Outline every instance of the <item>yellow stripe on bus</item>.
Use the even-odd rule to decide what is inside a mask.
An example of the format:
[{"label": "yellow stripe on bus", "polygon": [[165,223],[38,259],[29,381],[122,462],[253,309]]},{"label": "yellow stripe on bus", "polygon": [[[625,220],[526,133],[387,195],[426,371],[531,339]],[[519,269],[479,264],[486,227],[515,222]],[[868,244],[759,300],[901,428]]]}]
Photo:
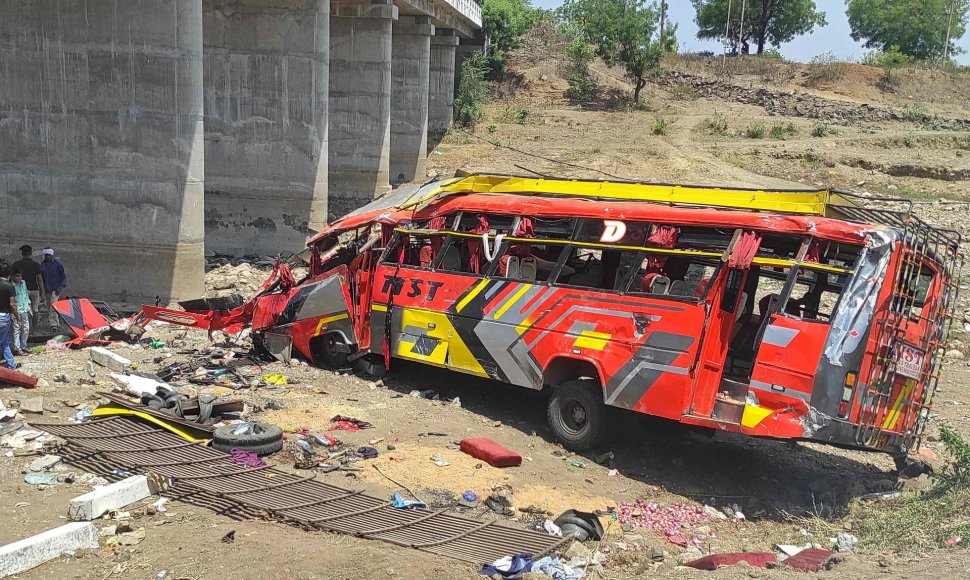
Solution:
[{"label": "yellow stripe on bus", "polygon": [[584,330],[576,340],[573,345],[574,348],[588,348],[596,350],[603,350],[612,336],[610,333],[604,333],[588,330]]},{"label": "yellow stripe on bus", "polygon": [[497,310],[494,316],[494,320],[498,320],[533,286],[530,284],[523,284],[521,288]]},{"label": "yellow stripe on bus", "polygon": [[315,335],[319,335],[323,327],[331,322],[332,322],[349,318],[349,313],[342,313],[325,317],[320,319],[316,328]]},{"label": "yellow stripe on bus", "polygon": [[489,281],[489,280],[483,278],[456,306],[456,312],[460,313],[465,307],[469,303],[482,291]]},{"label": "yellow stripe on bus", "polygon": [[825,189],[792,191],[710,187],[622,182],[543,179],[497,175],[473,175],[466,177],[442,182],[440,186],[411,198],[400,207],[405,208],[424,203],[443,195],[458,193],[549,195],[633,201],[646,201],[707,207],[723,207],[787,212],[824,216],[827,212],[827,206],[831,203],[846,203],[841,197]]},{"label": "yellow stripe on bus", "polygon": [[883,423],[881,428],[885,430],[894,430],[899,417],[903,402],[909,398],[916,384],[916,379],[908,379],[894,402],[892,409]]}]

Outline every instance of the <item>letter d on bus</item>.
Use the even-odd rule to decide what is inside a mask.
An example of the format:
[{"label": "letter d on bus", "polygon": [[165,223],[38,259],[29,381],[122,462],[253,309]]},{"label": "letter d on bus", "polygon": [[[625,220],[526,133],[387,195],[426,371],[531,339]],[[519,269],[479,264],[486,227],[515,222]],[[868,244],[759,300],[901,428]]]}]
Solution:
[{"label": "letter d on bus", "polygon": [[622,240],[626,232],[626,226],[624,222],[618,221],[604,220],[604,231],[599,242],[608,243],[614,243]]}]

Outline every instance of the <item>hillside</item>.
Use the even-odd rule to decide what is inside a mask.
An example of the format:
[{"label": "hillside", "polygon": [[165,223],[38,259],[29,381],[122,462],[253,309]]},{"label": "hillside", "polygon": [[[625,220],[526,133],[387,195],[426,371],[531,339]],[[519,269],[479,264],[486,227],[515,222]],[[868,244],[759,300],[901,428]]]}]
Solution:
[{"label": "hillside", "polygon": [[639,108],[628,103],[632,88],[619,69],[611,69],[596,61],[592,66],[598,96],[584,108],[571,104],[566,97],[567,82],[562,78],[563,48],[553,33],[533,32],[509,62],[509,77],[498,86],[499,98],[488,105],[486,115],[473,134],[455,129],[429,158],[429,172],[450,173],[457,166],[471,171],[530,172],[572,177],[619,178],[667,182],[787,187],[805,185],[847,189],[875,196],[887,195],[913,198],[921,207],[919,212],[939,226],[964,229],[970,198],[966,185],[970,179],[970,74],[911,68],[894,71],[892,85],[885,83],[881,69],[858,64],[804,65],[759,58],[729,59],[725,69],[720,58],[672,57],[663,62],[663,71],[645,87]]}]

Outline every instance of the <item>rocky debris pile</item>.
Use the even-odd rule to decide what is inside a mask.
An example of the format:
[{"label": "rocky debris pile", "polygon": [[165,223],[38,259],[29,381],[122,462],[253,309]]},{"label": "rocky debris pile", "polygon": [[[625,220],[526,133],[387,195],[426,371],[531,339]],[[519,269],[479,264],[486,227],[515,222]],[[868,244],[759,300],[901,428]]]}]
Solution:
[{"label": "rocky debris pile", "polygon": [[858,104],[823,98],[807,93],[799,93],[764,87],[746,86],[727,81],[682,71],[669,71],[658,79],[659,84],[668,87],[675,87],[686,83],[692,86],[699,96],[716,98],[745,104],[761,106],[771,115],[812,118],[839,125],[856,125],[867,123],[892,121],[903,122],[915,122],[929,129],[963,131],[970,130],[970,119],[943,118],[925,113],[898,111],[866,104]]},{"label": "rocky debris pile", "polygon": [[[220,297],[235,294],[241,294],[244,298],[251,296],[264,282],[272,271],[275,262],[273,258],[265,257],[254,259],[241,259],[222,256],[207,256],[205,281],[207,297]],[[299,281],[306,273],[305,267],[291,267],[294,275]]]}]

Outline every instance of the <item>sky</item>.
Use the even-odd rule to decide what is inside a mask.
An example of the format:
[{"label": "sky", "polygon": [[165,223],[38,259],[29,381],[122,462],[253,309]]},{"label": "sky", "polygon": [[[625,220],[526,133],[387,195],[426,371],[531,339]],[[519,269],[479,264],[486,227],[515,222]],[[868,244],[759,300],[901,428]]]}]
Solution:
[{"label": "sky", "polygon": [[[786,59],[802,62],[807,62],[817,55],[832,52],[839,58],[850,60],[859,60],[867,51],[858,43],[852,40],[845,11],[845,0],[815,0],[817,8],[826,14],[827,26],[815,29],[813,33],[799,37],[788,43],[782,44],[780,50]],[[678,24],[677,38],[682,52],[692,52],[708,50],[719,54],[723,49],[719,41],[696,39],[697,27],[693,20],[695,14],[690,0],[668,0],[670,8],[670,19]],[[970,64],[970,33],[956,43],[967,52],[956,57],[957,62],[965,65]],[[532,0],[533,5],[544,8],[556,8],[562,4],[562,0]]]}]

